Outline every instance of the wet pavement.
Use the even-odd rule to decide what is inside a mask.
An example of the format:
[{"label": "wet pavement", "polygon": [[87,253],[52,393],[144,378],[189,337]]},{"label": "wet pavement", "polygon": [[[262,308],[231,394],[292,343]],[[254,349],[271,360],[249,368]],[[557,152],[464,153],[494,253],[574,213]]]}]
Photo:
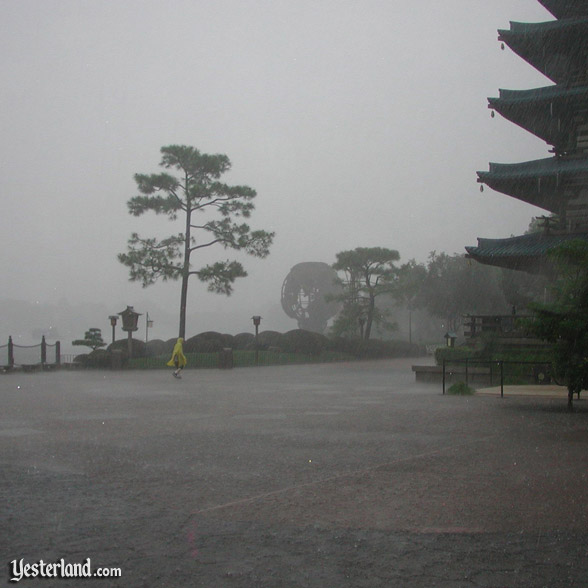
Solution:
[{"label": "wet pavement", "polygon": [[[441,386],[416,384],[409,359],[307,366],[270,367],[227,370],[186,370],[182,380],[174,380],[168,371],[15,373],[0,377],[0,518],[3,522],[0,549],[5,564],[13,560],[82,562],[91,557],[92,566],[121,567],[122,578],[84,580],[84,585],[133,586],[345,587],[586,586],[588,582],[588,403],[580,399],[573,414],[567,412],[565,398],[530,395],[441,396]],[[78,586],[80,580],[27,578],[12,585],[5,565],[5,585]]]}]

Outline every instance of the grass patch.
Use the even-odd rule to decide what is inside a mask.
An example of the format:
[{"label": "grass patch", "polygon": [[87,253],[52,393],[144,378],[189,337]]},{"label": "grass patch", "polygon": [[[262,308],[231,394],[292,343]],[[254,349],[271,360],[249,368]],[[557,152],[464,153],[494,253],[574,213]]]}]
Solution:
[{"label": "grass patch", "polygon": [[471,395],[475,394],[475,390],[464,382],[457,382],[450,386],[448,390],[447,389],[447,394],[454,395],[464,396]]}]

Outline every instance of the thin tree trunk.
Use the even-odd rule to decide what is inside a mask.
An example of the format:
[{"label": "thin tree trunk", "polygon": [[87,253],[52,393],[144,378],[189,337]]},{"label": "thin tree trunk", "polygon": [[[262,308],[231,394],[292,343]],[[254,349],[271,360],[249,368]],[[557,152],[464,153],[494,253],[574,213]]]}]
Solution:
[{"label": "thin tree trunk", "polygon": [[179,333],[178,337],[185,339],[186,315],[188,284],[189,275],[185,271],[182,280],[181,291],[180,310],[179,329]]},{"label": "thin tree trunk", "polygon": [[370,296],[367,317],[365,335],[365,339],[366,341],[370,339],[374,313],[375,307],[375,299],[371,294]]},{"label": "thin tree trunk", "polygon": [[574,410],[573,405],[573,388],[570,386],[568,386],[568,406],[567,404],[568,410],[572,411]]},{"label": "thin tree trunk", "polygon": [[191,201],[189,192],[188,179],[186,174],[184,189],[186,197],[186,215],[184,251],[181,292],[180,309],[179,337],[185,339],[186,325],[186,314],[188,290],[188,283],[190,275],[191,231]]}]

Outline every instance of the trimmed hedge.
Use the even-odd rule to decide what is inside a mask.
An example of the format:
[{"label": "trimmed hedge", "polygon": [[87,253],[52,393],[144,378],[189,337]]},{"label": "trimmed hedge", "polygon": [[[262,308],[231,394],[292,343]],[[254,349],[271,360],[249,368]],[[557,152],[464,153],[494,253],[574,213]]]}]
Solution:
[{"label": "trimmed hedge", "polygon": [[[144,341],[132,338],[131,342],[132,348],[132,353],[133,357],[143,357],[147,355],[147,347]],[[106,348],[106,351],[110,352],[114,350],[121,350],[124,354],[128,354],[128,338],[117,340]]]},{"label": "trimmed hedge", "polygon": [[102,349],[97,349],[88,354],[82,354],[75,357],[73,362],[89,368],[111,368],[111,353]]},{"label": "trimmed hedge", "polygon": [[168,343],[160,339],[155,339],[150,341],[146,345],[146,355],[150,357],[154,357],[159,355],[163,355],[169,352],[171,354],[173,347],[169,348]]},{"label": "trimmed hedge", "polygon": [[[258,334],[257,344],[259,350],[267,350],[271,347],[275,348],[279,348],[282,336],[282,334],[276,331],[271,331],[263,331]],[[255,336],[253,340],[248,347],[250,349],[255,349]]]},{"label": "trimmed hedge", "polygon": [[248,348],[253,343],[255,338],[252,333],[244,332],[246,333],[239,333],[233,337],[233,349],[239,350],[243,350]]},{"label": "trimmed hedge", "polygon": [[221,351],[224,347],[224,346],[221,340],[216,338],[197,335],[186,340],[183,345],[183,350],[185,354],[192,353],[213,353]]},{"label": "trimmed hedge", "polygon": [[[357,339],[329,338],[321,334],[301,329],[295,329],[282,334],[276,331],[264,331],[259,333],[257,341],[252,333],[241,333],[234,336],[211,331],[201,333],[185,340],[183,346],[184,352],[188,358],[189,367],[219,367],[218,353],[229,347],[234,352],[234,365],[254,365],[256,343],[258,360],[261,365],[278,365],[292,363],[325,362],[358,359],[373,359],[416,356],[422,354],[422,349],[417,345],[399,341],[363,340]],[[172,338],[165,341],[156,338],[147,344],[132,338],[133,358],[129,361],[127,349],[127,339],[118,340],[105,351],[101,350],[76,357],[76,362],[87,367],[111,367],[112,363],[111,350],[118,350],[120,354],[119,362],[124,366],[139,368],[164,368],[178,338]]]},{"label": "trimmed hedge", "polygon": [[328,340],[324,335],[300,329],[295,329],[284,334],[280,337],[279,346],[283,352],[290,353],[299,353],[317,356],[321,354],[328,346]]}]

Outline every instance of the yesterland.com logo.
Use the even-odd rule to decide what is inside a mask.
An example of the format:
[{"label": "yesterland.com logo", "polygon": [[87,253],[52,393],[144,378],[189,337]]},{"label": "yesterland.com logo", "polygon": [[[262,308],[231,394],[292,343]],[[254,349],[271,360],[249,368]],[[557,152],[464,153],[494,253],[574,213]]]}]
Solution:
[{"label": "yesterland.com logo", "polygon": [[12,560],[9,564],[9,568],[10,582],[16,583],[26,578],[71,578],[108,577],[121,577],[122,573],[120,568],[97,568],[93,573],[90,558],[88,558],[82,563],[68,563],[63,559],[56,562],[47,562],[40,560],[35,563],[25,563],[24,559],[16,560]]}]

